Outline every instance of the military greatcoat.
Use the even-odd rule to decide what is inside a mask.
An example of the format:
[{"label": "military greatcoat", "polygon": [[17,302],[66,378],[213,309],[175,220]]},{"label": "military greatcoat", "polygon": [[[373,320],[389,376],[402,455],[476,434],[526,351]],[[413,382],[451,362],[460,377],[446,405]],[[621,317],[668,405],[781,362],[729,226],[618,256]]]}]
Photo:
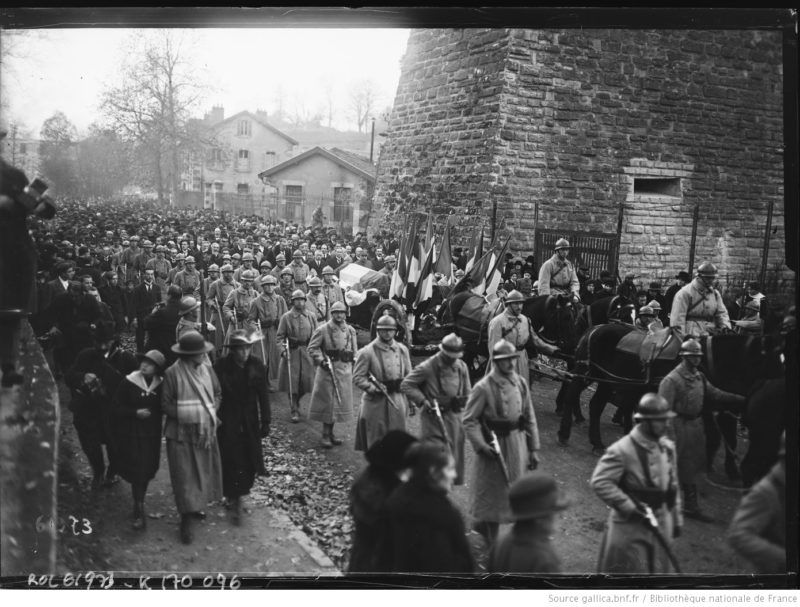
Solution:
[{"label": "military greatcoat", "polygon": [[[308,351],[317,367],[311,399],[309,419],[327,424],[351,421],[353,414],[353,366],[357,349],[356,330],[344,322],[340,325],[331,320],[317,327],[309,342]],[[333,378],[328,368],[322,365],[326,354],[332,363],[341,402],[337,399],[333,384]]]},{"label": "military greatcoat", "polygon": [[[304,311],[297,312],[293,307],[281,317],[277,331],[276,337],[281,348],[286,339],[289,338],[289,347],[285,357],[281,358],[279,373],[279,391],[289,392],[290,384],[293,396],[298,397],[311,392],[313,388],[314,374],[313,362],[308,351],[308,345],[311,337],[317,326],[316,320]],[[288,371],[287,356],[291,367],[291,378]]]},{"label": "military greatcoat", "polygon": [[[254,300],[251,304],[247,319],[251,329],[258,329],[257,321],[260,321],[262,335],[261,344],[255,343],[252,354],[266,365],[269,381],[270,391],[277,391],[278,387],[280,350],[277,338],[277,330],[282,316],[288,311],[285,299],[274,293],[270,295],[263,294]],[[267,356],[264,362],[264,352]]]}]

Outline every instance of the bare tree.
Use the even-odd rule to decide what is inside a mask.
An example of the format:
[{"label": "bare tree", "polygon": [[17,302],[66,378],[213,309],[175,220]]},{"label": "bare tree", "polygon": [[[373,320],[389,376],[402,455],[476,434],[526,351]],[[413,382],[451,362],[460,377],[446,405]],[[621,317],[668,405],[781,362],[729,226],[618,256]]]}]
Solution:
[{"label": "bare tree", "polygon": [[172,201],[176,203],[183,163],[180,159],[186,149],[200,144],[187,127],[192,111],[200,101],[201,89],[188,63],[190,53],[185,38],[180,34],[165,29],[145,37],[140,44],[133,43],[128,63],[123,69],[122,84],[106,90],[103,96],[103,110],[111,125],[121,137],[142,147],[149,153],[152,163],[152,176],[162,205],[165,199],[165,189],[169,189]]},{"label": "bare tree", "polygon": [[375,85],[372,80],[366,79],[351,84],[349,91],[349,106],[360,133],[364,131],[373,112],[378,97]]},{"label": "bare tree", "polygon": [[332,129],[332,124],[334,112],[334,89],[333,82],[327,78],[323,82],[323,89],[325,101],[324,111],[323,113],[327,122],[327,127]]}]

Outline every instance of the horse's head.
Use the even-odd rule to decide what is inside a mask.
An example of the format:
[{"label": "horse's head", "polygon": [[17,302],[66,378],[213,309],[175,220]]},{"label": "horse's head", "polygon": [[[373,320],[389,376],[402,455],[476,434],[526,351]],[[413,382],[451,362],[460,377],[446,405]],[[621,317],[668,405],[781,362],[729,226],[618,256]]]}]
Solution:
[{"label": "horse's head", "polygon": [[551,335],[559,349],[566,353],[570,354],[574,352],[578,337],[576,326],[576,320],[578,311],[571,297],[561,295],[557,295],[554,299],[554,305],[547,306],[546,315],[545,331]]}]

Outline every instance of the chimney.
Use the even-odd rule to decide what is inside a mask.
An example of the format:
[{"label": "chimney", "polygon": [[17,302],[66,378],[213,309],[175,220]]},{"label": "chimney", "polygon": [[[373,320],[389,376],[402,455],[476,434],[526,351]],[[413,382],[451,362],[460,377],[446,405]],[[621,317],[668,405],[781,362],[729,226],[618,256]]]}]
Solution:
[{"label": "chimney", "polygon": [[216,105],[212,107],[211,112],[206,114],[206,120],[212,124],[216,124],[224,120],[224,107],[220,105]]},{"label": "chimney", "polygon": [[262,120],[267,122],[268,115],[266,111],[262,109],[257,109],[256,112],[256,116]]}]

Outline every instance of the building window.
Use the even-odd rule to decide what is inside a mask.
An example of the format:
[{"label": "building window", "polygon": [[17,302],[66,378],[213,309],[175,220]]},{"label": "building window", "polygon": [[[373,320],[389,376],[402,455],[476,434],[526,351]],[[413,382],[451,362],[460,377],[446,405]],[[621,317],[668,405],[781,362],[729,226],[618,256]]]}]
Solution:
[{"label": "building window", "polygon": [[237,184],[237,194],[241,195],[245,195],[249,194],[249,185],[246,183],[241,183]]},{"label": "building window", "polygon": [[353,189],[346,187],[334,187],[334,197],[333,220],[335,222],[351,222],[353,209],[352,206],[352,197]]},{"label": "building window", "polygon": [[674,197],[681,196],[681,187],[680,178],[663,178],[641,177],[634,177],[633,192],[635,196],[670,196]]},{"label": "building window", "polygon": [[244,149],[240,149],[238,152],[236,171],[250,171],[250,163],[249,150]]},{"label": "building window", "polygon": [[237,136],[251,136],[251,124],[249,120],[239,120],[237,127]]},{"label": "building window", "polygon": [[286,210],[285,219],[288,221],[302,220],[303,190],[303,186],[297,185],[285,185],[285,194]]},{"label": "building window", "polygon": [[276,152],[272,151],[267,151],[264,155],[263,160],[263,164],[262,169],[265,170],[275,166],[277,156]]}]

